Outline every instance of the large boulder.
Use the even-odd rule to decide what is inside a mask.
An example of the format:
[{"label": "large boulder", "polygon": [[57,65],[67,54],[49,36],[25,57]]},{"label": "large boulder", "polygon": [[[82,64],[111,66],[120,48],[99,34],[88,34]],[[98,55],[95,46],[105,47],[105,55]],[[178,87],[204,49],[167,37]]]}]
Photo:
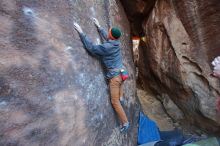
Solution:
[{"label": "large boulder", "polygon": [[[138,112],[139,108],[135,92],[136,88],[133,59],[132,60],[129,24],[125,14],[118,0],[56,0],[51,1],[41,0],[0,0],[0,7],[0,82],[0,145],[34,146],[41,145],[62,146],[66,145],[79,146],[86,146],[111,145],[118,146],[125,145],[132,146],[136,144]],[[96,17],[104,28],[108,29],[109,25],[117,25],[122,29],[123,35],[121,39],[124,62],[128,69],[130,74],[130,79],[125,82],[124,90],[127,103],[125,106],[125,110],[131,123],[131,127],[128,134],[120,134],[118,129],[119,122],[111,106],[108,88],[103,72],[103,68],[98,60],[87,53],[84,48],[77,33],[73,28],[73,21],[78,22],[86,33],[97,44],[101,42],[100,38],[95,27],[90,19],[92,17]]]},{"label": "large boulder", "polygon": [[[217,100],[220,95],[219,80],[209,75],[212,73],[211,60],[220,54],[219,45],[220,47],[220,28],[220,4],[218,0],[199,0],[158,0],[155,5],[149,17],[145,19],[143,26],[143,30],[145,33],[145,37],[140,44],[139,77],[139,81],[141,81],[144,88],[149,89],[154,93],[157,98],[161,100],[168,112],[173,118],[174,120],[189,124],[190,128],[196,126],[205,131],[211,133],[220,134],[220,117],[217,111]],[[170,102],[170,98],[177,106],[172,108]],[[177,110],[178,107],[181,110]]]}]

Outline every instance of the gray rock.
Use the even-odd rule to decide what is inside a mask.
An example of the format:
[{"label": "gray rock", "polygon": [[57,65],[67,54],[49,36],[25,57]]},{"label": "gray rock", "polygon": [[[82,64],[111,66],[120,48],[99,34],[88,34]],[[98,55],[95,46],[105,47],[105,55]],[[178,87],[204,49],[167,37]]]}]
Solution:
[{"label": "gray rock", "polygon": [[[129,24],[119,1],[109,1],[97,0],[93,1],[81,0],[55,0],[51,1],[37,0],[21,0],[17,1],[11,0],[1,0],[0,5],[0,71],[0,140],[0,145],[34,146],[41,145],[62,146],[66,145],[77,146],[95,146],[108,144],[108,145],[127,145],[132,146],[136,144],[137,130],[137,124],[139,108],[135,92],[136,85],[135,81],[134,66],[132,59],[129,26]],[[119,134],[118,128],[119,124],[118,120],[111,106],[108,89],[101,65],[97,59],[91,56],[85,51],[77,33],[73,28],[73,21],[77,21],[81,25],[83,29],[94,42],[100,43],[100,38],[95,27],[90,19],[92,17],[96,17],[104,28],[108,29],[109,25],[116,25],[120,27],[124,34],[121,38],[124,61],[130,73],[130,79],[125,82],[125,95],[128,99],[128,103],[125,109],[131,123],[131,127],[129,133],[125,135]]]}]

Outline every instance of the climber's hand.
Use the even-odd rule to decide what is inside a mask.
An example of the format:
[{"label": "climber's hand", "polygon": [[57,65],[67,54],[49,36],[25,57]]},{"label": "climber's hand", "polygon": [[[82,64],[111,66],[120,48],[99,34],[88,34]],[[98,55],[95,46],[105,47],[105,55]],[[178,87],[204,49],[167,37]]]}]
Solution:
[{"label": "climber's hand", "polygon": [[97,28],[101,27],[98,20],[97,19],[93,17],[92,19],[93,23],[97,26],[95,27],[99,27]]},{"label": "climber's hand", "polygon": [[78,23],[74,22],[73,24],[75,29],[76,29],[76,31],[80,32],[78,33],[83,33],[82,29],[80,25]]}]

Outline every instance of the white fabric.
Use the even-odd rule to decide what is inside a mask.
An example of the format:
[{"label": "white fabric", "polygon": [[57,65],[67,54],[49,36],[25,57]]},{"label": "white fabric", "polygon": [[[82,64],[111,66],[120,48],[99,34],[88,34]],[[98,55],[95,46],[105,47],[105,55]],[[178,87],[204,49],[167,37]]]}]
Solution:
[{"label": "white fabric", "polygon": [[218,66],[216,65],[220,64],[220,56],[218,56],[215,58],[214,59],[211,64],[214,66]]}]

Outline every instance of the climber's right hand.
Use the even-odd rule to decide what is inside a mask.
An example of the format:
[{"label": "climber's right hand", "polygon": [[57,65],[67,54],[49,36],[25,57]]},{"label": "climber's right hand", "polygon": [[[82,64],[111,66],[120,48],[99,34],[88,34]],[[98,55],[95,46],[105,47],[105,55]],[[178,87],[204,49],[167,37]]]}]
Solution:
[{"label": "climber's right hand", "polygon": [[73,23],[74,27],[78,33],[83,33],[82,29],[80,25],[77,23],[75,22]]},{"label": "climber's right hand", "polygon": [[99,27],[97,28],[101,27],[98,20],[97,19],[93,17],[92,19],[93,23],[97,26],[95,27]]}]

